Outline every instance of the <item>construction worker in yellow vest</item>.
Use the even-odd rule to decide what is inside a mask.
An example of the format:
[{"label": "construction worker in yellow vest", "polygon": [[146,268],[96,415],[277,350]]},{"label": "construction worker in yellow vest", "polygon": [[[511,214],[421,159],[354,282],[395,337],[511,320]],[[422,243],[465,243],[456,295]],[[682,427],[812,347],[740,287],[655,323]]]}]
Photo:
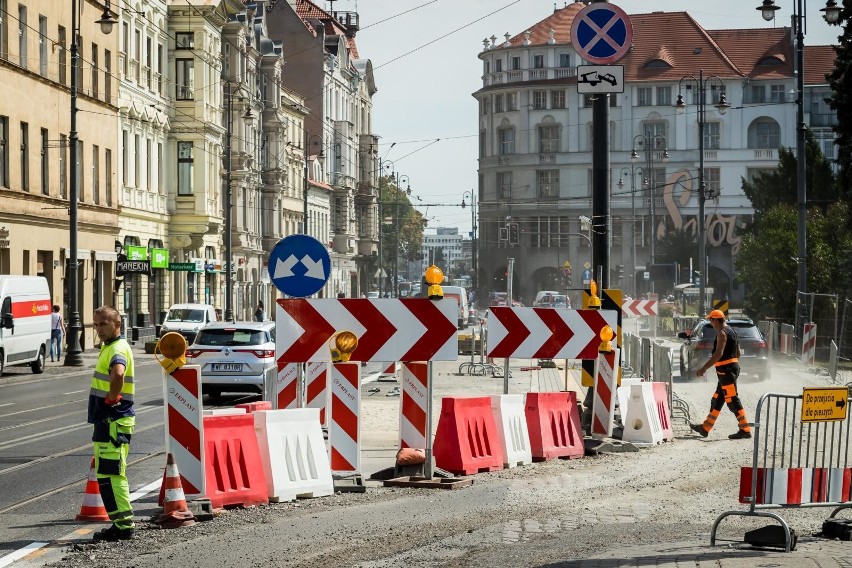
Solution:
[{"label": "construction worker in yellow vest", "polygon": [[92,379],[88,405],[88,422],[94,425],[93,437],[96,475],[103,502],[112,523],[110,527],[95,533],[93,541],[114,541],[130,539],[134,533],[133,511],[131,507],[126,468],[130,440],[135,426],[134,395],[134,367],[132,351],[128,343],[120,337],[121,319],[117,310],[108,306],[101,306],[94,311],[94,327],[102,345]]}]

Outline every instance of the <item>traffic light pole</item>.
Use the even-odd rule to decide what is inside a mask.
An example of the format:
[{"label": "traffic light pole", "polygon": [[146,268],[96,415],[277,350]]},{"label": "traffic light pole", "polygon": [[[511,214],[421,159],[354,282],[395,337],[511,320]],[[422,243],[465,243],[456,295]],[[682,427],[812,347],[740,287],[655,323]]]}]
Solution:
[{"label": "traffic light pole", "polygon": [[[510,308],[513,306],[513,285],[512,287],[513,280],[514,258],[507,258],[507,303]],[[510,358],[506,357],[504,361],[503,374],[503,394],[509,394],[509,364]]]}]

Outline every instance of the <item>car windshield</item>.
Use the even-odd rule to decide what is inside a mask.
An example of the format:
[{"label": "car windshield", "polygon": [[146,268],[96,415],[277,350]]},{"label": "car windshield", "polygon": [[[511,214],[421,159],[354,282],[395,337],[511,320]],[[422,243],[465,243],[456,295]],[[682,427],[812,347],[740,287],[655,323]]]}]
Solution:
[{"label": "car windshield", "polygon": [[195,343],[200,345],[223,346],[239,346],[260,345],[271,341],[268,332],[261,330],[225,328],[215,329],[202,330],[199,334]]},{"label": "car windshield", "polygon": [[187,308],[176,309],[178,308],[169,310],[169,311],[165,321],[170,322],[204,322],[204,310],[198,309],[185,309]]},{"label": "car windshield", "polygon": [[[752,324],[732,322],[729,322],[730,327],[732,328],[739,338],[748,339],[759,339],[761,338],[757,327]],[[702,339],[707,340],[711,340],[715,339],[715,331],[710,323],[704,325],[702,333]]]}]

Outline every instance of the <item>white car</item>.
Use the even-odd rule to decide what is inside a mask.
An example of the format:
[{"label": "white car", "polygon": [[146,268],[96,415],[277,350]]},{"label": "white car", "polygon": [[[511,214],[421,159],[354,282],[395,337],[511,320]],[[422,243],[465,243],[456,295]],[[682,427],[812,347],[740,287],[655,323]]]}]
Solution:
[{"label": "white car", "polygon": [[187,363],[201,366],[202,392],[212,397],[218,397],[224,392],[245,392],[262,394],[263,390],[265,371],[276,367],[275,350],[275,321],[263,322],[220,322],[209,324],[200,329],[194,343],[186,350]]}]

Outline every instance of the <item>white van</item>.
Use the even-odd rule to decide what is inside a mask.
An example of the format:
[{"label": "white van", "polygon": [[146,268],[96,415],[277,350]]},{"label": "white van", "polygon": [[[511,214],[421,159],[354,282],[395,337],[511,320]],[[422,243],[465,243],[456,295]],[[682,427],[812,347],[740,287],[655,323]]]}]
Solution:
[{"label": "white van", "polygon": [[191,303],[173,304],[169,309],[161,327],[161,336],[166,333],[172,331],[181,333],[186,339],[188,344],[192,344],[200,328],[209,323],[219,321],[215,309],[210,304]]},{"label": "white van", "polygon": [[458,329],[465,329],[468,324],[469,312],[468,308],[467,293],[466,289],[458,286],[442,286],[444,297],[446,299],[448,298],[457,300],[458,304]]},{"label": "white van", "polygon": [[44,371],[46,354],[49,349],[51,334],[50,328],[52,307],[51,298],[47,281],[44,277],[1,275],[0,280],[0,376],[7,365],[30,365],[33,373],[39,374]]}]

